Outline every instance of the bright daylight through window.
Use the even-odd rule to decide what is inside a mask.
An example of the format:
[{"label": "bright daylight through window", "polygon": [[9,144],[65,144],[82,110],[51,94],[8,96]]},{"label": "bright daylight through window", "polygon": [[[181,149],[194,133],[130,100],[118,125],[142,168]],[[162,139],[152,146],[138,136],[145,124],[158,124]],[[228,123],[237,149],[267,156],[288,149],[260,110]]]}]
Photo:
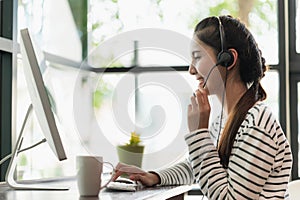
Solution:
[{"label": "bright daylight through window", "polygon": [[[38,47],[48,55],[45,61],[48,67],[44,72],[45,83],[55,104],[57,118],[62,137],[69,160],[62,162],[55,162],[55,157],[43,158],[51,151],[44,145],[22,154],[18,169],[18,179],[25,179],[58,176],[70,176],[75,174],[74,163],[74,155],[80,152],[102,153],[98,146],[111,150],[103,158],[115,164],[118,160],[115,146],[127,140],[127,134],[139,127],[144,132],[140,132],[143,142],[156,145],[148,145],[145,150],[148,154],[143,162],[143,168],[148,169],[164,167],[184,158],[186,149],[180,137],[187,132],[186,113],[186,107],[193,90],[197,87],[197,83],[191,78],[187,71],[175,70],[183,66],[187,67],[190,63],[182,56],[161,48],[139,48],[148,43],[140,37],[132,37],[128,40],[116,40],[105,49],[104,54],[100,47],[106,42],[128,32],[143,29],[165,30],[186,38],[192,38],[193,28],[197,22],[207,16],[229,14],[242,19],[248,26],[253,33],[259,45],[268,64],[278,64],[278,36],[277,1],[273,0],[224,1],[180,0],[132,0],[129,7],[127,0],[90,0],[85,9],[78,10],[73,4],[83,2],[68,0],[19,0],[18,9],[18,30],[28,27]],[[20,129],[27,106],[30,102],[24,78],[21,56],[18,57],[17,80],[18,85],[16,104],[17,115],[16,130]],[[271,87],[263,83],[268,94],[268,100],[275,112],[278,113],[279,79],[276,69],[267,73],[263,81],[275,83]],[[24,145],[40,140],[39,127],[33,117],[26,134],[31,135],[30,141],[24,141]],[[116,71],[105,70],[98,73],[80,69],[80,63],[88,57],[88,64],[94,68],[111,68]],[[138,66],[151,68],[152,72],[128,72],[123,69]],[[120,122],[116,108],[122,108],[129,122]],[[174,158],[170,158],[168,147],[176,143],[179,147]],[[160,153],[164,155],[158,163],[151,162],[156,153]],[[80,110],[80,119],[73,115],[81,108],[77,106],[74,112],[74,105],[81,105],[84,109]],[[182,80],[184,87],[176,87],[172,84]],[[167,71],[160,70],[172,66],[177,66]],[[121,51],[119,47],[125,47],[126,51]],[[239,6],[240,1],[246,5]]]}]

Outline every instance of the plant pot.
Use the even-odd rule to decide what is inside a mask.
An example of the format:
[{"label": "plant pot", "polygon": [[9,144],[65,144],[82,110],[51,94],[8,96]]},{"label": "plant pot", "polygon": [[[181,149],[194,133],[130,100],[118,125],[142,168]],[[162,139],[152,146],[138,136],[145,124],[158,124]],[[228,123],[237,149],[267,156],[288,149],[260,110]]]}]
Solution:
[{"label": "plant pot", "polygon": [[144,146],[134,146],[124,145],[121,145],[117,146],[117,151],[120,163],[121,162],[129,165],[133,165],[141,168],[143,156]]}]

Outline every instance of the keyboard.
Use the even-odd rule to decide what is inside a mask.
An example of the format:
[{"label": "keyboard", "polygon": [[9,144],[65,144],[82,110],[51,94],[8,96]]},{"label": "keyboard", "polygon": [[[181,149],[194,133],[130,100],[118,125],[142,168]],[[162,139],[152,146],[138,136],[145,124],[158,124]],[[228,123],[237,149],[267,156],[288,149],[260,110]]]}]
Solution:
[{"label": "keyboard", "polygon": [[107,186],[106,185],[107,189],[113,190],[126,191],[136,191],[137,189],[138,184],[133,181],[129,179],[119,177],[117,180],[110,182]]}]

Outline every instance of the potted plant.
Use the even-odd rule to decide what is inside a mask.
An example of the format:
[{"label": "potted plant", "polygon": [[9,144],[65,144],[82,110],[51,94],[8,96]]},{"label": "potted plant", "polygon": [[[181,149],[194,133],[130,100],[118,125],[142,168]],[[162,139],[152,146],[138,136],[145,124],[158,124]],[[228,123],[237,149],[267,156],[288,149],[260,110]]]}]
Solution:
[{"label": "potted plant", "polygon": [[141,167],[142,163],[144,148],[144,146],[139,143],[141,143],[140,136],[140,135],[135,132],[131,132],[131,136],[129,142],[124,145],[118,145],[117,147],[117,151],[119,159],[119,161],[126,164],[133,165],[139,167]]}]

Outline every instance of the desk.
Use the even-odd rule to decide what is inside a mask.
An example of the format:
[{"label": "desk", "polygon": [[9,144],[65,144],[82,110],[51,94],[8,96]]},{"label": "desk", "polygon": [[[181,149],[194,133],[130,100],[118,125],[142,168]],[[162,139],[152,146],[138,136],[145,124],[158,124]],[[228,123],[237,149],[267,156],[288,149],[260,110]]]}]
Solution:
[{"label": "desk", "polygon": [[[129,200],[133,199],[138,200],[145,200],[143,199],[152,200],[158,200],[169,199],[176,200],[183,199],[184,193],[190,190],[193,187],[186,185],[180,186],[151,187],[134,192],[112,192],[105,189],[100,192],[98,197],[80,197],[77,188],[76,179],[67,179],[69,180],[50,181],[46,182],[47,185],[51,185],[66,186],[71,189],[63,191],[29,190],[14,190],[9,187],[4,183],[0,183],[0,200],[51,200],[55,199],[72,200],[117,200]],[[44,180],[42,184],[46,184]]]}]

